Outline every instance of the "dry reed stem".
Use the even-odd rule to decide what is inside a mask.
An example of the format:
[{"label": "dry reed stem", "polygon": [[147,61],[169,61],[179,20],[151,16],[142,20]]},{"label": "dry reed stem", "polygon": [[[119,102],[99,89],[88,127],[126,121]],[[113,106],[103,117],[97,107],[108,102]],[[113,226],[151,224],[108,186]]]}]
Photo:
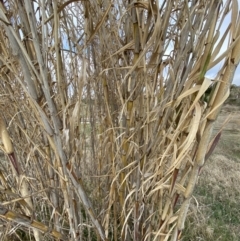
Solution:
[{"label": "dry reed stem", "polygon": [[3,206],[1,204],[0,209],[0,217],[7,220],[8,221],[12,221],[16,223],[20,224],[26,227],[31,227],[29,228],[37,229],[47,235],[53,236],[54,238],[63,240],[67,240],[67,238],[65,237],[60,233],[55,230],[52,230],[47,226],[43,224],[42,223],[31,219],[31,217],[30,217],[13,212],[12,211],[7,209]]},{"label": "dry reed stem", "polygon": [[[237,0],[222,3],[218,1],[107,1],[59,1],[47,2],[26,0],[0,2],[0,51],[0,73],[2,80],[0,87],[1,101],[0,132],[4,150],[8,154],[14,152],[20,167],[19,175],[15,175],[8,162],[4,161],[1,170],[1,183],[4,200],[12,211],[2,208],[2,218],[9,220],[7,213],[11,213],[12,220],[19,222],[27,216],[33,216],[52,224],[54,231],[53,238],[65,237],[71,240],[83,240],[95,238],[99,240],[145,240],[174,241],[180,238],[199,171],[218,139],[214,139],[209,150],[211,131],[222,105],[228,96],[228,90],[240,58],[240,43],[239,39],[240,25]],[[213,81],[207,78],[206,72],[221,62],[225,62]],[[47,227],[43,221],[36,225],[27,219],[26,225],[46,232]],[[23,198],[19,203],[22,214],[15,214],[12,198]],[[221,33],[224,20],[230,11],[232,23]],[[205,96],[210,85],[214,86],[210,96]],[[228,39],[227,49],[222,53],[222,47]],[[35,239],[42,239],[35,234]],[[7,132],[5,124],[9,125]]]}]

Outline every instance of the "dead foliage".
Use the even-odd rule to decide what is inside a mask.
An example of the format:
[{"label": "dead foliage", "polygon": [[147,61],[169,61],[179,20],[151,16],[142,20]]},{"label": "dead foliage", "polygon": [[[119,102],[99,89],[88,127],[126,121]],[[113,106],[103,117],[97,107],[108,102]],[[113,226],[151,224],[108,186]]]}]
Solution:
[{"label": "dead foliage", "polygon": [[[180,239],[189,205],[198,175],[205,161],[205,155],[211,153],[219,137],[208,145],[214,123],[222,105],[229,95],[229,87],[240,58],[240,21],[237,1],[180,1],[50,1],[0,1],[0,27],[1,120],[0,131],[5,158],[1,162],[1,196],[0,216],[3,220],[20,224],[22,229],[32,228],[36,240],[58,239],[81,240],[145,240],[174,241]],[[223,62],[215,80],[205,78],[206,71]],[[231,23],[221,32],[226,15],[231,13]],[[11,225],[4,232],[5,237],[10,231]],[[227,40],[227,49],[221,50]]]}]

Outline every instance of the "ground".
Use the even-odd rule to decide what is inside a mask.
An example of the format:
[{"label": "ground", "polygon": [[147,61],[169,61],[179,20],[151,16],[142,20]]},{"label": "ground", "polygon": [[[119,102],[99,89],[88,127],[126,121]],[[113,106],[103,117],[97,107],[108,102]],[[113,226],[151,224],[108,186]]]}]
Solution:
[{"label": "ground", "polygon": [[183,237],[183,241],[196,241],[200,240],[209,241],[239,241],[240,233],[240,150],[240,106],[225,105],[222,110],[215,126],[214,133],[216,133],[221,127],[227,117],[231,114],[231,119],[224,129],[220,140],[216,148],[204,167],[199,178],[192,202]]}]

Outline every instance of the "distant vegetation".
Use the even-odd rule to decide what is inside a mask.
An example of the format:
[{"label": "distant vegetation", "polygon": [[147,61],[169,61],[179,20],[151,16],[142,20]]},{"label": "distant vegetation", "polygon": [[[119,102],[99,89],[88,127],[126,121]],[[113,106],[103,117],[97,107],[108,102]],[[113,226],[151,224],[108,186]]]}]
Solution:
[{"label": "distant vegetation", "polygon": [[230,95],[226,102],[226,104],[236,105],[240,105],[240,86],[234,85],[235,84],[231,85],[230,91]]}]

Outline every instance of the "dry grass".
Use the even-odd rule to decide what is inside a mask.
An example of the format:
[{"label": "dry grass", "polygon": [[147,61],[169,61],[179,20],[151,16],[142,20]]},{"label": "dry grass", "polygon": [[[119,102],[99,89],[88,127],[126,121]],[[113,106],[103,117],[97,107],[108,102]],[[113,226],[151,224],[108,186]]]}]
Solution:
[{"label": "dry grass", "polygon": [[187,220],[187,227],[184,233],[183,240],[189,241],[198,240],[206,240],[211,241],[216,240],[225,241],[229,240],[238,241],[240,236],[239,224],[240,222],[240,213],[239,209],[240,195],[239,187],[240,183],[240,151],[239,140],[240,136],[239,127],[239,120],[240,110],[238,106],[231,106],[229,105],[224,107],[219,117],[215,130],[217,131],[223,120],[230,112],[232,117],[230,122],[225,127],[220,141],[209,161],[208,161],[203,169],[198,181],[197,187],[194,196],[198,202],[193,201],[190,214]]},{"label": "dry grass", "polygon": [[[1,77],[0,90],[1,99],[0,134],[5,160],[0,170],[0,184],[1,192],[0,217],[8,227],[2,236],[6,237],[11,233],[17,237],[13,221],[28,238],[32,236],[37,240],[93,240],[176,241],[180,239],[195,185],[207,155],[211,153],[218,138],[209,145],[212,130],[222,105],[229,95],[229,89],[240,58],[240,18],[237,1],[190,1],[73,1],[34,1],[28,0],[20,1],[0,1],[0,73]],[[223,62],[214,80],[205,77],[206,71]],[[221,36],[220,30],[224,20],[229,13],[232,21]],[[220,51],[227,41],[227,48],[225,52]],[[211,85],[212,89],[210,95],[206,96]]]}]

